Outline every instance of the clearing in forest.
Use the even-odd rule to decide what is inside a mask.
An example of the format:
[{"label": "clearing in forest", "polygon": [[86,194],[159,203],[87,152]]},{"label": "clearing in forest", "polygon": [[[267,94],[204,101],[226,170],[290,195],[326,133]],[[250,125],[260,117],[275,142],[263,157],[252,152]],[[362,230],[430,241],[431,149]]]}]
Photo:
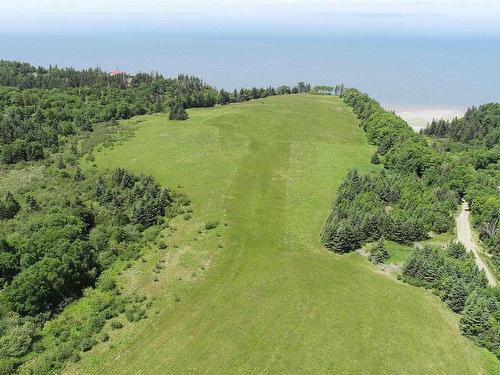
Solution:
[{"label": "clearing in forest", "polygon": [[[364,171],[374,168],[369,162],[373,151],[352,112],[335,96],[291,95],[267,98],[240,104],[189,110],[190,119],[182,122],[169,121],[165,115],[145,116],[135,126],[135,135],[122,143],[95,154],[98,168],[125,167],[137,172],[154,175],[161,183],[186,193],[192,201],[192,219],[180,221],[165,251],[171,261],[184,256],[178,267],[198,266],[202,254],[211,262],[204,276],[187,288],[181,289],[173,303],[171,289],[181,277],[158,288],[152,281],[152,274],[133,267],[128,283],[146,292],[154,293],[157,313],[114,334],[109,342],[100,344],[67,369],[68,373],[101,374],[195,374],[252,373],[421,374],[478,374],[487,372],[486,366],[495,366],[494,359],[459,334],[456,316],[428,291],[407,285],[379,272],[367,260],[355,253],[341,256],[326,251],[318,239],[337,187],[351,167]],[[205,230],[204,224],[218,221],[217,229]]]}]

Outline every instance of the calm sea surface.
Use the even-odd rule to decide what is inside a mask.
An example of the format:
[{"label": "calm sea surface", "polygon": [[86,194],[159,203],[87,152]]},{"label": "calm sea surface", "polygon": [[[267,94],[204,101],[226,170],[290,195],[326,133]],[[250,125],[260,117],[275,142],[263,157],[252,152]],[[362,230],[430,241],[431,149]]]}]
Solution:
[{"label": "calm sea surface", "polygon": [[118,68],[131,73],[142,71],[157,71],[169,76],[184,73],[196,75],[219,88],[231,89],[243,87],[292,84],[302,80],[317,84],[333,84],[341,82],[348,86],[354,86],[366,91],[387,106],[398,109],[439,108],[464,108],[470,105],[500,100],[500,39],[457,37],[415,37],[344,35],[272,36],[198,36],[106,34],[89,36],[35,35],[0,35],[0,58],[26,61],[36,65],[74,66],[78,68],[99,66],[106,70]]}]

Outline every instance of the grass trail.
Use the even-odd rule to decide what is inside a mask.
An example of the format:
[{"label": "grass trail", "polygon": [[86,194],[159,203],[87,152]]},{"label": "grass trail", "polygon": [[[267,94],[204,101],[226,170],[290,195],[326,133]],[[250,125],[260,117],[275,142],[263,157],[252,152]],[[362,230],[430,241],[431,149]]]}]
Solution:
[{"label": "grass trail", "polygon": [[[96,154],[98,167],[126,167],[138,172],[153,174],[166,186],[180,185],[193,201],[193,220],[180,224],[173,240],[182,245],[170,252],[188,250],[195,254],[205,254],[212,262],[208,273],[191,287],[183,290],[181,302],[172,307],[170,289],[177,285],[172,282],[159,289],[145,279],[139,287],[156,295],[159,314],[114,335],[110,343],[102,344],[84,355],[80,363],[68,368],[68,373],[97,374],[259,374],[263,373],[422,374],[478,374],[493,370],[497,363],[461,336],[458,331],[456,317],[435,297],[426,291],[405,285],[378,272],[367,261],[356,254],[340,256],[325,251],[319,241],[319,235],[337,186],[350,168],[371,169],[370,156],[373,152],[352,113],[333,97],[305,96],[286,96],[215,108],[190,110],[190,120],[181,123],[171,122],[161,116],[150,116],[138,126],[135,137],[120,145]],[[220,225],[210,241],[202,239],[198,231],[207,221],[218,221]]]}]

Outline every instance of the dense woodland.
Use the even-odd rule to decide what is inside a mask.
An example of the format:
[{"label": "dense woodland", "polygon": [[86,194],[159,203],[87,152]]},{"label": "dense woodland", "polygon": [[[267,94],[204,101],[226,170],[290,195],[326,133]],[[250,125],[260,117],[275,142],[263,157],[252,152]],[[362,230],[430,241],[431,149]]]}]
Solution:
[{"label": "dense woodland", "polygon": [[[500,129],[499,104],[490,104],[470,109],[463,119],[456,119],[450,122],[435,121],[421,134],[415,134],[408,124],[394,113],[386,111],[375,100],[355,89],[342,90],[341,96],[346,104],[351,107],[360,120],[360,125],[368,135],[369,141],[378,147],[371,161],[384,167],[378,174],[362,175],[355,170],[351,171],[338,189],[336,198],[322,234],[322,240],[329,249],[339,252],[349,252],[376,240],[369,259],[376,263],[382,263],[389,257],[383,243],[385,238],[405,245],[426,239],[432,233],[453,232],[455,215],[461,199],[466,199],[470,204],[474,223],[492,257],[492,266],[497,269],[500,262],[499,224],[500,210],[500,179],[498,134]],[[460,327],[463,334],[491,351],[500,359],[500,294],[497,288],[489,287],[484,273],[479,271],[472,257],[461,244],[452,243],[444,250],[426,246],[416,246],[404,265],[401,276],[405,282],[434,290],[454,312],[461,314]],[[426,134],[440,139],[429,140]]]},{"label": "dense woodland", "polygon": [[376,240],[382,237],[399,243],[408,244],[427,238],[429,232],[443,233],[449,231],[455,223],[452,214],[457,204],[456,197],[448,191],[432,192],[425,184],[415,176],[409,175],[390,174],[383,170],[379,175],[361,175],[353,169],[348,175],[339,188],[330,216],[323,232],[323,240],[328,247],[339,252],[347,252],[359,248],[362,244]]},{"label": "dense woodland", "polygon": [[464,194],[465,198],[470,205],[474,225],[484,243],[494,257],[496,268],[500,263],[500,113],[500,103],[491,103],[468,109],[463,118],[456,118],[451,121],[435,120],[422,132],[436,139],[436,148],[451,154],[460,162],[469,166]]},{"label": "dense woodland", "polygon": [[476,107],[472,107],[467,110],[463,118],[456,118],[450,121],[442,120],[433,120],[423,132],[425,134],[440,138],[448,138],[454,141],[470,144],[482,145],[489,149],[498,147],[500,143],[500,128],[498,125],[500,122],[500,103],[489,103]]}]

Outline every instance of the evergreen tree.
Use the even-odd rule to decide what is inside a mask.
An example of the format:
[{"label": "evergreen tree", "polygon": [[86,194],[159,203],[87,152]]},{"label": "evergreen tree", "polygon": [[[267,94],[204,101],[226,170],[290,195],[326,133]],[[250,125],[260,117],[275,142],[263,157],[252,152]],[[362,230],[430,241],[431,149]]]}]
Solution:
[{"label": "evergreen tree", "polygon": [[152,110],[156,113],[158,113],[163,112],[163,104],[161,100],[162,99],[158,97],[154,104],[154,109]]},{"label": "evergreen tree", "polygon": [[186,120],[188,119],[188,115],[184,108],[180,102],[175,102],[171,107],[169,115],[169,119],[172,120]]},{"label": "evergreen tree", "polygon": [[467,251],[462,243],[454,241],[453,240],[448,247],[448,253],[452,258],[457,259],[463,259],[467,257]]},{"label": "evergreen tree", "polygon": [[352,223],[346,222],[342,222],[332,233],[330,237],[327,241],[326,246],[335,251],[342,253],[348,252],[356,249],[361,246],[361,236],[357,227]]},{"label": "evergreen tree", "polygon": [[459,278],[452,278],[452,284],[451,289],[447,297],[446,302],[450,309],[459,314],[463,309],[467,298],[467,293],[463,281]]},{"label": "evergreen tree", "polygon": [[76,181],[81,181],[85,179],[85,177],[82,172],[79,166],[77,166],[74,177],[75,182]]},{"label": "evergreen tree", "polygon": [[377,241],[375,245],[371,251],[369,258],[374,264],[378,264],[383,263],[389,258],[389,254],[384,244],[384,240],[383,237]]},{"label": "evergreen tree", "polygon": [[105,202],[106,192],[106,185],[103,178],[100,175],[97,182],[96,191],[96,196],[98,200],[101,204]]},{"label": "evergreen tree", "polygon": [[491,317],[492,318],[486,299],[482,296],[477,296],[474,298],[470,298],[463,311],[463,315],[459,323],[461,332],[466,336],[471,338],[475,341],[481,343],[492,327]]}]

